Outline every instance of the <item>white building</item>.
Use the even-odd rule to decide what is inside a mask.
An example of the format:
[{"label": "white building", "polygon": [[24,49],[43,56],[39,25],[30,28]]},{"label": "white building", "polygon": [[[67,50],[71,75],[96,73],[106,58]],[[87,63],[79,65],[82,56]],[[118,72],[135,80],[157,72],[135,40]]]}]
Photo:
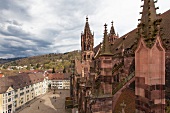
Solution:
[{"label": "white building", "polygon": [[56,73],[52,74],[47,74],[48,79],[49,83],[49,84],[51,87],[51,89],[70,89],[70,74],[60,73]]}]

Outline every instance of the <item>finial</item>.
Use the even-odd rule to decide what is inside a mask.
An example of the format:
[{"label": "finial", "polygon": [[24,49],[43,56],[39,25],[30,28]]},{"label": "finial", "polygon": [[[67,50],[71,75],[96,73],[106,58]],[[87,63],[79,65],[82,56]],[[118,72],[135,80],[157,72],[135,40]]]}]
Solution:
[{"label": "finial", "polygon": [[107,24],[105,22],[104,27],[105,25],[104,35],[106,33],[107,35]]},{"label": "finial", "polygon": [[112,27],[114,22],[113,21],[112,22],[111,21]]},{"label": "finial", "polygon": [[88,22],[88,14],[86,17],[86,22]]},{"label": "finial", "polygon": [[105,27],[105,31],[107,28],[107,24],[105,22],[105,26],[104,24]]},{"label": "finial", "polygon": [[159,1],[157,0],[155,1],[153,2],[156,3]]}]

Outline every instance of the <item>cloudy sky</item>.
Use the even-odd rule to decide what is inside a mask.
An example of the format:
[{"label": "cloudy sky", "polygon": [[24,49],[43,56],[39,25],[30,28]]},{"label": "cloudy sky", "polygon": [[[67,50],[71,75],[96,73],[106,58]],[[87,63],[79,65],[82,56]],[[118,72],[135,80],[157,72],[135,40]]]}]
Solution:
[{"label": "cloudy sky", "polygon": [[[143,10],[139,7],[144,3],[140,0],[0,0],[0,58],[23,57],[39,55],[41,54],[66,52],[74,50],[80,50],[80,35],[84,28],[85,20],[87,14],[89,19],[90,26],[95,35],[95,46],[102,41],[103,32],[104,26],[103,28],[104,23],[108,23],[108,28],[109,30],[113,19],[116,32],[118,32],[120,36],[132,30],[137,26],[138,22],[137,20],[140,18],[139,12]],[[170,9],[170,0],[159,0],[156,5],[160,8],[157,12],[162,13]]]}]

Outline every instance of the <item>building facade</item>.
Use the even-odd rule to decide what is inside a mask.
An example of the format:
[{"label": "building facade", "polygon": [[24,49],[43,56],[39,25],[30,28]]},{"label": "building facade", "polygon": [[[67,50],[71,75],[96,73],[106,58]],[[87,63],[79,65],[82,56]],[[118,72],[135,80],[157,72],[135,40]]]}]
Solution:
[{"label": "building facade", "polygon": [[51,89],[70,89],[70,74],[64,73],[53,73],[45,75],[48,77],[48,85],[51,86]]}]

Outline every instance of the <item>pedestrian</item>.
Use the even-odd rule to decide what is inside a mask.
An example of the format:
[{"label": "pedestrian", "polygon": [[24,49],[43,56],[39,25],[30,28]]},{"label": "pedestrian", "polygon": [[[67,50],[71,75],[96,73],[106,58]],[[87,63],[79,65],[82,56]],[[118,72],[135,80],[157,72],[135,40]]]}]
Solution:
[{"label": "pedestrian", "polygon": [[39,105],[38,108],[39,110]]}]

